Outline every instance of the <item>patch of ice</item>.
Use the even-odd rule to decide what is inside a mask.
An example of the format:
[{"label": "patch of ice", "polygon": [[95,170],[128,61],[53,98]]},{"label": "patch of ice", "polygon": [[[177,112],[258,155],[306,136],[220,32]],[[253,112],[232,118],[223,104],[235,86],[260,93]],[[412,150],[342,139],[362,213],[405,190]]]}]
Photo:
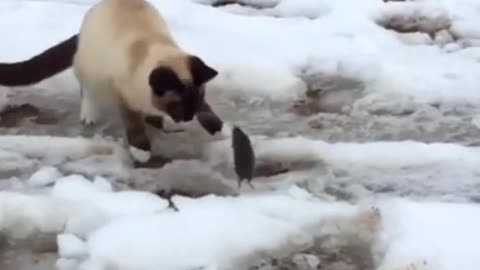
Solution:
[{"label": "patch of ice", "polygon": [[80,137],[74,138],[51,136],[9,135],[0,136],[0,151],[18,153],[24,156],[32,158],[39,158],[43,159],[45,163],[54,164],[69,160],[79,159],[94,155],[114,155],[119,153],[115,151],[122,150],[114,142],[95,140]]},{"label": "patch of ice", "polygon": [[367,112],[371,114],[382,114],[401,115],[408,114],[414,112],[416,108],[416,104],[412,98],[408,96],[393,92],[375,92],[367,95],[353,103],[353,113]]},{"label": "patch of ice", "polygon": [[7,171],[5,172],[11,171],[20,170],[31,167],[36,164],[36,162],[32,160],[26,159],[25,156],[20,153],[16,152],[14,149],[10,150],[2,150],[0,145],[0,171]]}]

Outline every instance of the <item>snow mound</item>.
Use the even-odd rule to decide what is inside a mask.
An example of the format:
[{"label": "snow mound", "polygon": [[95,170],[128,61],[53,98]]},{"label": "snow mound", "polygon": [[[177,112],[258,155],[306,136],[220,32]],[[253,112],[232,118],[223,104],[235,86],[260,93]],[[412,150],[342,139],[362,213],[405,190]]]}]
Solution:
[{"label": "snow mound", "polygon": [[474,269],[479,266],[480,260],[476,254],[476,242],[480,240],[475,232],[480,224],[478,216],[480,209],[477,204],[454,204],[430,202],[422,203],[398,199],[389,201],[380,207],[384,216],[384,231],[381,237],[385,243],[389,243],[383,259],[377,269],[381,270],[390,269],[423,269],[427,270],[434,269],[442,270],[465,269]]},{"label": "snow mound", "polygon": [[[109,186],[99,185],[99,180],[93,182],[79,175],[70,175],[55,179],[53,186],[28,194],[18,191],[0,191],[0,230],[15,238],[29,238],[35,233],[58,233],[63,231],[84,237],[97,227],[115,217],[146,214],[165,210],[169,206],[167,201],[153,194],[137,191],[125,191],[113,192]],[[37,173],[46,170],[42,167]]]},{"label": "snow mound", "polygon": [[[375,269],[407,269],[413,265],[419,269],[451,270],[456,269],[474,269],[480,265],[475,252],[475,245],[465,245],[465,243],[476,243],[475,232],[479,225],[478,212],[480,208],[473,204],[463,204],[428,202],[417,202],[401,199],[368,200],[355,205],[337,202],[325,202],[295,191],[290,194],[263,194],[235,197],[207,196],[195,199],[177,196],[172,199],[180,211],[157,211],[151,206],[163,204],[149,199],[150,203],[137,205],[137,211],[110,212],[108,221],[99,223],[87,234],[66,230],[65,224],[76,215],[100,208],[107,212],[112,209],[105,206],[105,197],[119,193],[97,189],[85,179],[72,179],[71,192],[80,188],[79,193],[92,193],[88,203],[78,197],[68,200],[59,198],[53,191],[42,195],[1,192],[0,199],[2,233],[16,233],[15,237],[24,237],[29,233],[53,232],[58,234],[57,241],[60,257],[56,264],[61,269],[124,269],[190,269],[198,267],[214,267],[218,269],[228,269],[248,262],[253,263],[260,254],[280,255],[311,247],[317,239],[328,237],[343,237],[356,235],[368,243],[377,265]],[[83,224],[95,222],[97,217],[93,215],[84,215]],[[118,210],[126,205],[120,199],[116,205]],[[139,200],[130,198],[130,203],[135,204]],[[148,198],[150,193],[137,193],[143,195]],[[463,248],[451,250],[455,245]]]},{"label": "snow mound", "polygon": [[[383,168],[420,167],[444,163],[460,163],[469,167],[476,167],[480,162],[479,147],[467,147],[452,143],[423,143],[414,141],[392,142],[382,141],[359,143],[329,143],[300,136],[295,137],[271,139],[259,138],[253,141],[257,158],[261,161],[262,159],[275,160],[285,162],[300,161],[298,160],[324,162],[332,166],[347,167],[353,166]],[[231,155],[231,149],[223,142],[210,144],[205,153],[211,161],[219,163]]]}]

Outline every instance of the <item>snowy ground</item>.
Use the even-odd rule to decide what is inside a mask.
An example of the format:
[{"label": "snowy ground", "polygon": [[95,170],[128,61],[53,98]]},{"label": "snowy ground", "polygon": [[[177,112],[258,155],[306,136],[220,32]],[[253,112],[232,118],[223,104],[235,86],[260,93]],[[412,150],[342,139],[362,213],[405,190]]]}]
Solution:
[{"label": "snowy ground", "polygon": [[[29,88],[1,89],[0,98],[0,238],[0,269],[33,269],[29,259],[35,260],[35,269],[50,269],[54,263],[59,270],[114,269],[122,270],[153,269],[318,269],[439,270],[478,269],[480,265],[476,250],[478,241],[480,186],[480,97],[477,93],[480,82],[480,4],[473,0],[419,0],[403,2],[340,0],[244,0],[234,4],[211,0],[152,0],[167,19],[178,42],[187,49],[203,57],[220,71],[220,76],[209,85],[207,99],[225,121],[239,125],[252,136],[259,164],[253,190],[236,188],[229,140],[208,136],[195,121],[185,126],[185,133],[165,134],[154,130],[156,155],[172,161],[163,166],[137,167],[130,163],[117,140],[119,134],[118,121],[105,121],[93,130],[82,129],[78,120],[79,95],[78,86],[70,71]],[[0,43],[0,61],[14,61],[28,57],[77,32],[83,14],[95,0],[1,0],[0,5],[0,33],[10,36]],[[179,211],[169,208],[167,200],[145,191],[180,192],[172,199]],[[16,111],[12,105],[29,104]]]}]

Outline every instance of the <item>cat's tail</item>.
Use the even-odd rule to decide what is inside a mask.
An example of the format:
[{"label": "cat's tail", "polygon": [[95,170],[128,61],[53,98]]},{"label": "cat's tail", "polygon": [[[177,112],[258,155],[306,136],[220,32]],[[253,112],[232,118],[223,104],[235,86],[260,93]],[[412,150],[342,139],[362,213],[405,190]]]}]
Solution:
[{"label": "cat's tail", "polygon": [[0,63],[0,85],[7,86],[22,86],[34,84],[53,76],[67,69],[72,66],[75,53],[77,49],[77,44],[78,34],[76,34],[35,56],[27,60],[21,62],[7,63]]}]

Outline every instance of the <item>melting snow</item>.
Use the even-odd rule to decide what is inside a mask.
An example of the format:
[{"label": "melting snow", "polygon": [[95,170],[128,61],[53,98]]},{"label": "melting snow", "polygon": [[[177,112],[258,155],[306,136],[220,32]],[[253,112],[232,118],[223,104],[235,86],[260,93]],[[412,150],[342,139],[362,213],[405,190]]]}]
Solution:
[{"label": "melting snow", "polygon": [[[479,207],[471,202],[479,185],[480,161],[478,147],[467,147],[454,142],[427,143],[414,141],[329,142],[297,135],[286,138],[273,138],[260,134],[251,134],[259,160],[289,163],[308,161],[335,174],[357,175],[357,179],[339,176],[340,188],[355,193],[360,198],[346,202],[333,201],[309,194],[301,184],[302,173],[288,173],[271,178],[279,180],[272,184],[259,183],[260,189],[235,196],[210,195],[195,199],[179,196],[172,198],[179,212],[168,207],[168,201],[148,192],[115,189],[107,178],[97,175],[90,180],[78,174],[66,174],[62,164],[74,160],[86,162],[67,167],[95,174],[93,169],[109,164],[107,169],[127,178],[132,176],[112,165],[123,163],[124,154],[117,144],[104,141],[48,136],[0,135],[0,171],[23,171],[37,164],[41,168],[30,175],[23,188],[0,191],[0,231],[9,237],[23,238],[40,233],[56,233],[59,257],[56,265],[59,270],[116,269],[121,270],[152,269],[231,269],[258,253],[291,250],[310,245],[314,239],[338,230],[342,234],[354,233],[366,237],[378,270],[402,269],[471,270],[480,268],[480,260],[476,255],[477,229],[480,225]],[[352,104],[358,113],[386,111],[394,115],[406,113],[418,104],[479,107],[480,68],[478,47],[480,40],[479,2],[472,0],[428,0],[385,4],[379,0],[295,0],[241,1],[244,5],[232,5],[216,8],[210,6],[215,0],[151,0],[164,15],[180,45],[204,58],[222,72],[209,86],[209,96],[231,101],[244,100],[247,106],[266,101],[284,103],[291,102],[313,88],[324,76],[343,76],[361,82],[364,86],[361,99]],[[3,0],[0,4],[0,32],[9,37],[0,43],[0,61],[14,61],[26,58],[77,32],[84,13],[96,0],[49,1]],[[233,177],[216,175],[209,169],[197,170],[196,166],[232,165],[229,139],[220,139],[203,145],[200,150],[203,163],[171,163],[156,176],[171,182],[192,179],[202,186],[206,174],[228,187],[234,186]],[[42,88],[73,92],[79,87],[69,74],[41,82]],[[315,169],[306,172],[324,189],[330,183],[325,173]],[[381,27],[407,27],[413,20],[423,33],[399,33]],[[376,196],[383,184],[387,184],[406,199]],[[0,97],[0,111],[9,101],[6,90]],[[424,175],[410,180],[405,171]],[[478,111],[471,121],[478,128]],[[456,198],[457,202],[446,202],[448,196]],[[102,157],[111,163],[97,163]],[[421,195],[413,199],[412,190]],[[370,179],[375,173],[382,177]],[[437,192],[433,199],[428,195]]]}]

